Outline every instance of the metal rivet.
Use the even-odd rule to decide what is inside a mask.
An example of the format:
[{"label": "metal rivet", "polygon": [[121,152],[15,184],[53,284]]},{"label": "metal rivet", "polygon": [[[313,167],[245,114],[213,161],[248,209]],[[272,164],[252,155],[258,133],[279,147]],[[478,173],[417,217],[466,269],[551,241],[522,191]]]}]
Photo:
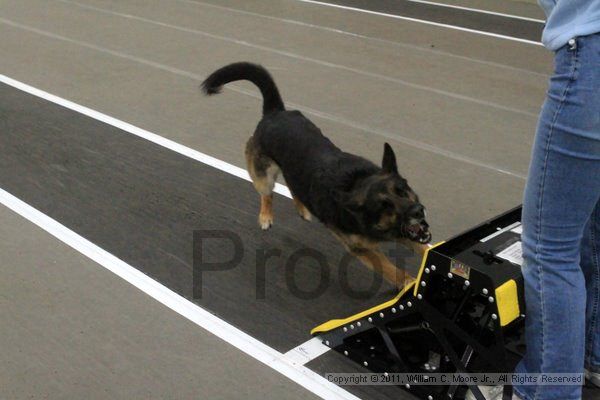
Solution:
[{"label": "metal rivet", "polygon": [[365,367],[368,366],[368,362],[366,361],[364,361],[363,364]]},{"label": "metal rivet", "polygon": [[521,314],[521,316],[520,314],[521,318],[525,318],[525,314]]},{"label": "metal rivet", "polygon": [[489,302],[492,303],[494,302],[494,298],[490,296],[488,299]]},{"label": "metal rivet", "polygon": [[420,301],[422,299],[422,295],[420,294],[418,294],[417,297]]},{"label": "metal rivet", "polygon": [[350,326],[350,329],[355,329],[355,327],[352,323]]},{"label": "metal rivet", "polygon": [[369,321],[371,323],[373,320],[370,316],[368,319],[368,323]]},{"label": "metal rivet", "polygon": [[487,291],[489,290],[485,288],[483,290],[482,288],[482,292],[485,296],[486,295],[490,292]]},{"label": "metal rivet", "polygon": [[436,266],[434,265],[431,266],[431,271],[435,271],[436,270]]},{"label": "metal rivet", "polygon": [[387,377],[389,376],[389,373],[385,372],[384,371],[384,376]]},{"label": "metal rivet", "polygon": [[427,399],[429,400],[433,400],[433,398],[430,394]]},{"label": "metal rivet", "polygon": [[379,314],[380,318],[384,318],[384,313],[381,313]]},{"label": "metal rivet", "polygon": [[452,279],[453,278],[453,274],[449,272],[448,275],[447,273],[448,278]]},{"label": "metal rivet", "polygon": [[404,310],[405,306],[404,308],[404,305],[400,305],[399,308],[400,310]]},{"label": "metal rivet", "polygon": [[470,281],[466,280],[464,283],[465,286],[470,286]]},{"label": "metal rivet", "polygon": [[392,308],[391,311],[392,313],[396,313],[397,312],[396,308]]},{"label": "metal rivet", "polygon": [[412,307],[412,303],[409,301],[408,303],[407,301],[407,306],[410,307]]},{"label": "metal rivet", "polygon": [[425,268],[425,270],[424,270],[426,274],[429,274],[430,272],[429,268]]},{"label": "metal rivet", "polygon": [[405,387],[408,389],[410,389],[410,384],[406,384]]},{"label": "metal rivet", "polygon": [[349,355],[348,351],[344,351],[344,355],[347,356]]},{"label": "metal rivet", "polygon": [[348,330],[347,326],[346,328],[345,326],[343,329],[344,332],[347,332]]},{"label": "metal rivet", "polygon": [[329,341],[325,341],[325,343],[328,347],[330,344],[330,342]]},{"label": "metal rivet", "polygon": [[496,314],[492,314],[491,317],[493,320],[497,320],[498,316]]},{"label": "metal rivet", "polygon": [[430,369],[430,365],[429,363],[425,363],[424,366],[425,369],[428,370]]},{"label": "metal rivet", "polygon": [[357,322],[357,327],[361,327],[362,326],[361,322]]},{"label": "metal rivet", "polygon": [[421,284],[422,287],[425,287],[426,286],[426,282],[424,281],[422,281]]}]

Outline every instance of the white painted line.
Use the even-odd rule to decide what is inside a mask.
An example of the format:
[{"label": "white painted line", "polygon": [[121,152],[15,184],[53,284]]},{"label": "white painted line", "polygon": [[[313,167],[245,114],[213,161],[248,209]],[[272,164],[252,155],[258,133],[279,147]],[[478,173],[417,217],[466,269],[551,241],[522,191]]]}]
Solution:
[{"label": "white painted line", "polygon": [[266,46],[259,45],[225,36],[217,35],[207,32],[166,23],[152,19],[105,9],[80,3],[70,0],[55,0],[68,4],[75,5],[79,7],[97,12],[146,23],[188,33],[202,36],[264,51],[330,68],[338,69],[357,74],[385,81],[392,82],[404,86],[419,90],[431,92],[439,95],[498,109],[537,118],[538,115],[521,109],[452,92],[423,85],[392,77],[322,60],[283,50],[279,50]]},{"label": "white painted line", "polygon": [[540,46],[544,45],[540,42],[504,35],[478,30],[471,29],[448,24],[439,23],[431,21],[397,15],[358,8],[312,0],[292,0],[295,1],[335,8],[379,16],[402,20],[451,29],[471,33],[502,39],[528,44]]},{"label": "white painted line", "polygon": [[[41,98],[115,127],[178,153],[250,182],[251,180],[246,170],[185,146],[161,136],[99,112],[51,94],[0,74],[0,82],[4,83],[20,90]],[[274,191],[291,199],[291,194],[288,188],[282,184],[276,183]]]},{"label": "white painted line", "polygon": [[369,36],[326,26],[317,25],[292,19],[282,18],[238,9],[204,2],[199,0],[176,0],[176,1],[197,6],[211,8],[227,12],[280,22],[281,23],[289,24],[351,37],[371,42],[383,44],[400,48],[408,49],[440,56],[462,60],[478,64],[516,71],[523,73],[547,78],[548,74],[533,71],[496,62],[478,59],[428,47],[424,47],[407,43]]},{"label": "white painted line", "polygon": [[314,337],[308,341],[288,351],[285,355],[287,359],[292,361],[298,365],[304,365],[309,362],[325,353],[331,349],[323,344],[321,337]]},{"label": "white painted line", "polygon": [[450,8],[473,12],[492,15],[508,18],[516,19],[539,23],[544,24],[545,20],[538,19],[510,14],[508,14],[486,10],[479,9],[467,7],[444,3],[422,0],[405,0],[410,2],[431,5],[441,7]]},{"label": "white painted line", "polygon": [[[286,105],[309,114],[359,130],[377,135],[424,151],[429,152],[448,158],[511,176],[521,180],[526,180],[526,175],[497,166],[430,144],[381,129],[365,125],[346,118],[320,111],[312,108],[286,101]],[[201,82],[206,77],[200,75],[136,56],[98,46],[90,43],[69,38],[8,20],[0,17],[0,22],[8,25],[54,39],[59,40],[113,56],[131,61],[154,68]],[[257,91],[253,91],[238,87],[234,84],[229,84],[226,89],[251,97],[262,100],[261,94]],[[532,117],[536,115],[531,113]]]},{"label": "white painted line", "polygon": [[4,190],[0,188],[0,203],[12,210],[79,252],[126,281],[164,305],[223,340],[290,379],[316,395],[326,400],[360,400],[360,399],[334,384],[288,357],[247,334],[174,292],[108,252],[41,212]]}]

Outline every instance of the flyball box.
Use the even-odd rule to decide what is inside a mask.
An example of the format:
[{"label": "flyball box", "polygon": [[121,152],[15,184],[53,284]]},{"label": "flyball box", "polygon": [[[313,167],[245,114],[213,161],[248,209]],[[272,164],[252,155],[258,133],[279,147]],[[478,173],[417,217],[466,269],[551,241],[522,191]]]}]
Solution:
[{"label": "flyball box", "polygon": [[[523,354],[524,307],[521,244],[521,206],[479,225],[451,239],[431,247],[424,256],[417,280],[391,300],[350,317],[329,321],[313,329],[311,333],[320,337],[323,343],[372,372],[381,373],[511,373]],[[459,384],[429,385],[415,382],[402,385],[404,389],[423,399],[463,399],[468,386]],[[477,398],[483,398],[474,385],[472,389]]]}]

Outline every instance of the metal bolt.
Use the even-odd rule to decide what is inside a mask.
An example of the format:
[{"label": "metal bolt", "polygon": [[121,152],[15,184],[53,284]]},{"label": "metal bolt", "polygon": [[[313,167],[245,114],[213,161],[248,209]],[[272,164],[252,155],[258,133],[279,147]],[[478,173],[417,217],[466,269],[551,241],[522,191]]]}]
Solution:
[{"label": "metal bolt", "polygon": [[491,317],[493,320],[497,320],[498,316],[496,314],[492,314]]},{"label": "metal bolt", "polygon": [[488,289],[484,288],[483,290],[482,288],[482,293],[485,295],[489,294],[488,293]]},{"label": "metal bolt", "polygon": [[431,266],[431,271],[435,271],[436,270],[436,266],[434,265]]}]

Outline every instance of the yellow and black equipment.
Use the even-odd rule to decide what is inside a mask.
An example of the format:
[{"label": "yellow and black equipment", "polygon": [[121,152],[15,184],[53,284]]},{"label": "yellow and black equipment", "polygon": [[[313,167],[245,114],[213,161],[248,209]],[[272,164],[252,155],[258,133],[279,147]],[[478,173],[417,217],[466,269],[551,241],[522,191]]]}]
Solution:
[{"label": "yellow and black equipment", "polygon": [[[417,280],[394,298],[385,303],[344,319],[331,320],[313,329],[311,333],[321,338],[326,345],[375,373],[507,373],[512,371],[524,352],[523,334],[524,316],[523,280],[520,269],[521,259],[520,224],[521,208],[518,207],[449,240],[431,247],[424,256]],[[463,399],[468,386],[458,384],[438,385],[417,384],[401,386],[421,399]],[[474,385],[472,389],[476,398],[484,399]]]}]

